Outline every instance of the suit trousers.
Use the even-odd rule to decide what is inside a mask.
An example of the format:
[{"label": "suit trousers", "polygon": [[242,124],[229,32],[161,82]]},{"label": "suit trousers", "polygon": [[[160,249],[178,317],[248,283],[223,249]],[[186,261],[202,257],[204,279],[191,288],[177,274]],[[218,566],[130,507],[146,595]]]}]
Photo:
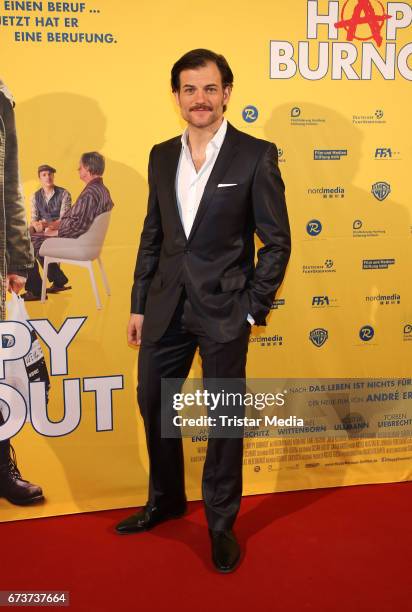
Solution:
[{"label": "suit trousers", "polygon": [[[140,348],[138,366],[138,402],[144,422],[150,467],[148,503],[165,510],[180,508],[186,503],[183,446],[181,437],[169,438],[161,436],[161,378],[187,379],[197,347],[202,361],[203,377],[212,379],[229,378],[244,379],[246,374],[246,359],[251,326],[246,320],[236,339],[226,343],[218,343],[207,336],[201,327],[201,318],[195,315],[184,289],[166,333],[157,342],[143,341]],[[215,530],[231,529],[239,510],[242,492],[243,437],[209,437],[202,479],[202,491],[209,528]]]}]

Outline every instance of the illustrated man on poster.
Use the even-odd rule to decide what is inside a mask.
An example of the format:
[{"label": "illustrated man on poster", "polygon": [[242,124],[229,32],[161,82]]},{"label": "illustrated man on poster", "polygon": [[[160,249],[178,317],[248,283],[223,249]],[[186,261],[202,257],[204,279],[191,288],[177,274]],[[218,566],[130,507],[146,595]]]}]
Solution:
[{"label": "illustrated man on poster", "polygon": [[[40,256],[38,252],[42,242],[37,239],[48,228],[53,230],[58,228],[62,217],[71,209],[71,195],[69,191],[55,184],[55,177],[56,169],[48,164],[43,164],[38,167],[38,176],[41,187],[31,196],[31,219],[29,227],[36,259]],[[60,265],[56,263],[50,263],[48,267],[48,280],[53,284],[47,289],[47,293],[57,293],[70,289],[67,285],[68,279],[61,269]],[[39,300],[41,291],[41,277],[34,271],[31,282],[29,281],[30,289],[23,295],[26,301]],[[35,269],[39,266],[36,261]]]},{"label": "illustrated man on poster", "polygon": [[[144,420],[150,465],[148,502],[142,510],[121,522],[116,529],[121,534],[145,531],[165,520],[182,516],[186,509],[182,439],[161,436],[161,378],[187,378],[195,352],[199,346],[204,378],[244,379],[251,324],[264,325],[276,292],[283,279],[290,253],[290,234],[283,184],[277,162],[277,149],[273,144],[250,136],[234,128],[224,117],[233,86],[233,74],[225,58],[209,50],[199,49],[188,52],[172,67],[172,88],[182,116],[188,125],[183,135],[154,146],[149,159],[149,201],[136,262],[128,335],[129,343],[140,346],[138,370],[138,403]],[[240,506],[242,491],[243,437],[209,438],[202,480],[202,489],[212,548],[212,561],[219,572],[229,572],[236,568],[240,557],[240,548],[232,529]],[[254,238],[255,232],[263,244],[254,263]]]},{"label": "illustrated man on poster", "polygon": [[[99,153],[94,151],[85,153],[81,157],[78,170],[80,178],[86,185],[73,206],[68,208],[62,217],[53,224],[48,224],[44,232],[32,233],[32,240],[36,257],[43,266],[43,258],[39,254],[41,246],[45,240],[51,237],[72,238],[77,238],[89,230],[93,222],[97,216],[112,209],[114,205],[109,191],[103,182],[103,176],[105,169],[105,157]],[[27,291],[22,297],[27,301],[37,301],[41,299],[42,278],[41,278],[38,265],[36,260],[33,270],[29,273],[26,285]],[[59,276],[54,277],[59,287],[64,286],[68,279],[58,267]],[[59,289],[51,292],[58,293]]]},{"label": "illustrated man on poster", "polygon": [[[4,320],[5,314],[6,290],[17,293],[24,288],[28,272],[33,267],[33,257],[27,225],[22,193],[19,179],[17,142],[14,111],[14,101],[7,87],[0,80],[0,182],[3,187],[0,191],[0,222],[1,226],[0,239],[0,280],[1,286],[0,309],[0,320]],[[43,500],[43,493],[40,487],[23,479],[17,465],[15,452],[9,440],[0,441],[0,496],[15,504],[23,505]],[[4,424],[4,418],[0,409],[0,426]]]}]

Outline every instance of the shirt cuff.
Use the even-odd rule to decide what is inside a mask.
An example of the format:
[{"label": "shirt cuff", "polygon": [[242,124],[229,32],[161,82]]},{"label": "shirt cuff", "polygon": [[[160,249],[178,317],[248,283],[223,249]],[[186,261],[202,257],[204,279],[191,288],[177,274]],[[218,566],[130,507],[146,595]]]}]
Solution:
[{"label": "shirt cuff", "polygon": [[255,323],[255,321],[253,317],[251,316],[253,315],[248,314],[247,317],[247,321],[252,325],[256,324]]}]

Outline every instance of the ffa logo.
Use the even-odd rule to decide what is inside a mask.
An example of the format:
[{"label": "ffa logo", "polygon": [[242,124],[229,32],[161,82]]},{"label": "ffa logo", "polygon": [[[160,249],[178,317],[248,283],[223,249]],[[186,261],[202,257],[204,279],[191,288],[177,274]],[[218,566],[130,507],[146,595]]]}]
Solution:
[{"label": "ffa logo", "polygon": [[328,333],[326,329],[321,328],[317,328],[313,330],[309,333],[309,338],[313,344],[317,347],[321,347],[325,343],[328,338]]},{"label": "ffa logo", "polygon": [[389,184],[385,182],[377,182],[372,185],[372,189],[371,191],[375,198],[379,200],[379,201],[383,201],[389,194],[391,190],[390,184]]}]

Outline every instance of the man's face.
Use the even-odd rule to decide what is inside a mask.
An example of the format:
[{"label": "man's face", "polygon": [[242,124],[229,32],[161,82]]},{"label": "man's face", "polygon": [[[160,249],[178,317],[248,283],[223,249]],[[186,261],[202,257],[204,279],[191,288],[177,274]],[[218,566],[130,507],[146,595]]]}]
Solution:
[{"label": "man's face", "polygon": [[90,177],[90,172],[80,161],[78,170],[79,174],[79,178],[83,181],[87,182],[87,181]]},{"label": "man's face", "polygon": [[54,186],[54,173],[50,171],[46,170],[39,172],[39,179],[42,187],[45,188],[50,188]]},{"label": "man's face", "polygon": [[175,93],[176,101],[180,108],[182,117],[192,126],[200,128],[205,128],[217,122],[223,117],[223,106],[227,104],[230,98],[231,88],[227,87],[223,88],[221,76],[220,72],[216,64],[212,62],[208,62],[205,66],[194,69],[183,70],[180,74],[180,90]]}]

